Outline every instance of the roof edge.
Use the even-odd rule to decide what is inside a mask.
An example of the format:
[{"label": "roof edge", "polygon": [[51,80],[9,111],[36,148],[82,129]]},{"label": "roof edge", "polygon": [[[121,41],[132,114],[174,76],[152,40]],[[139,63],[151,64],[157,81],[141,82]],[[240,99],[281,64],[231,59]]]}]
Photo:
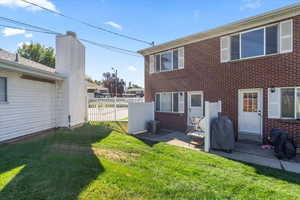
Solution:
[{"label": "roof edge", "polygon": [[270,11],[251,17],[244,19],[231,23],[215,28],[205,31],[194,34],[167,42],[148,48],[139,50],[138,53],[143,55],[147,55],[166,50],[197,42],[208,39],[225,35],[232,33],[237,32],[254,27],[274,22],[300,15],[300,3],[296,3],[285,7]]},{"label": "roof edge", "polygon": [[17,63],[2,59],[0,59],[0,69],[4,69],[6,70],[18,72],[32,75],[46,78],[54,80],[62,80],[66,78],[64,75],[56,73],[57,72],[50,72],[36,68],[35,68],[25,65]]}]

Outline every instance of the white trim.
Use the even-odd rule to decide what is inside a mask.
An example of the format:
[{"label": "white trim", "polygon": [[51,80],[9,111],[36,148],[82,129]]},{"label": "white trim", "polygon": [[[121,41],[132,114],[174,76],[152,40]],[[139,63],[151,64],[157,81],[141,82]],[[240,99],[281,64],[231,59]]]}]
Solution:
[{"label": "white trim", "polygon": [[[169,72],[178,70],[182,70],[184,69],[184,65],[182,68],[179,68],[179,49],[181,48],[185,48],[183,47],[178,47],[180,48],[176,48],[169,50],[154,54],[153,54],[149,56],[154,56],[154,72],[152,73],[158,73]],[[169,70],[163,70],[162,72],[162,54],[164,54],[168,53],[169,51],[171,54],[171,69]],[[178,52],[177,58],[178,60],[178,68],[176,69],[174,69],[173,62],[173,53],[176,49]],[[160,71],[156,71],[156,55],[160,55],[160,65],[159,67]]]},{"label": "white trim", "polygon": [[13,62],[1,59],[0,60],[0,69],[2,69],[10,71],[19,72],[30,75],[46,78],[53,80],[63,80],[67,77],[61,74],[55,73],[54,73],[46,71],[28,66]]},{"label": "white trim", "polygon": [[[179,112],[180,108],[179,110],[179,102],[180,104],[179,99],[180,93],[184,93],[182,94],[185,95],[185,93],[184,91],[178,91],[174,92],[157,92],[155,94],[155,112],[159,113],[163,113],[178,114],[182,114],[184,113],[184,109],[183,112]],[[169,94],[171,93],[171,111],[161,111],[162,105],[161,107],[162,103],[161,94]],[[174,93],[178,93],[178,111],[176,112],[173,111],[173,95]],[[159,94],[160,96],[160,109],[158,112],[156,109],[156,95]],[[185,103],[185,96],[184,97],[184,105]]]},{"label": "white trim", "polygon": [[258,92],[259,96],[260,94],[260,99],[259,104],[260,102],[260,108],[257,108],[259,112],[259,109],[261,113],[260,118],[260,135],[262,139],[263,133],[263,117],[264,119],[263,112],[263,102],[264,102],[263,100],[264,96],[263,91],[264,93],[263,88],[252,88],[250,89],[239,89],[238,92],[238,133],[240,133],[240,122],[239,124],[240,118],[240,113],[241,115],[240,110],[240,94],[243,92]]},{"label": "white trim", "polygon": [[202,91],[188,91],[187,94],[187,125],[190,126],[191,124],[189,122],[189,118],[190,112],[189,110],[191,106],[191,100],[190,96],[194,94],[200,94],[201,96],[201,106],[199,107],[202,107],[202,112],[203,116],[205,116],[204,113],[204,105],[205,107],[204,98],[204,92]]},{"label": "white trim", "polygon": [[168,49],[175,48],[189,44],[205,40],[212,38],[221,37],[232,33],[237,32],[248,29],[252,27],[256,27],[261,26],[265,24],[269,24],[287,19],[295,16],[300,15],[300,2],[292,5],[281,8],[251,17],[244,19],[219,27],[215,28],[202,32],[187,36],[152,47],[140,50],[137,52],[143,55],[148,55],[152,54],[156,52],[163,51]]},{"label": "white trim", "polygon": [[[280,90],[280,103],[279,101],[280,105],[280,118],[278,119],[289,120],[297,120],[297,90],[300,89],[300,87],[281,87],[277,88]],[[294,105],[294,118],[288,117],[282,117],[282,104],[281,104],[282,102],[281,89],[294,89],[294,99],[295,97],[294,102],[295,100]]]},{"label": "white trim", "polygon": [[[229,51],[230,57],[228,61],[224,61],[220,63],[230,62],[234,62],[237,61],[250,59],[263,57],[266,56],[278,55],[281,54],[293,52],[293,20],[291,19],[289,20],[288,20],[280,22],[267,25],[255,28],[240,32],[228,35],[230,43],[231,43],[231,37],[234,36],[239,35],[240,40],[239,43],[239,53],[240,51],[239,59],[232,60],[231,57],[231,47],[230,45]],[[264,46],[263,45],[264,51],[263,49],[264,53],[261,55],[246,57],[243,58],[242,55],[242,35],[246,33],[258,30],[260,30],[263,29],[264,33],[264,42],[263,40]],[[277,25],[278,27],[278,46],[277,53],[270,54],[266,54],[266,28],[273,26],[274,26]],[[281,24],[283,23],[290,22],[288,21],[292,21],[291,28],[292,26],[291,34],[292,42],[292,46],[291,51],[281,51]],[[220,38],[220,42],[222,39],[223,38],[227,36],[225,36]],[[286,38],[289,38],[291,36],[286,36]],[[221,51],[222,53],[222,47],[220,47]]]},{"label": "white trim", "polygon": [[[293,19],[288,20],[284,21],[283,21],[279,23],[280,30],[279,35],[280,47],[279,52],[282,53],[288,53],[293,52],[293,45],[294,41],[293,34],[293,25],[294,27]],[[291,40],[291,50],[282,51],[281,48],[281,42],[282,38],[291,38],[292,42]],[[289,23],[287,22],[291,22],[291,35],[285,36],[282,37],[281,34],[282,32],[281,25],[285,23]]]}]

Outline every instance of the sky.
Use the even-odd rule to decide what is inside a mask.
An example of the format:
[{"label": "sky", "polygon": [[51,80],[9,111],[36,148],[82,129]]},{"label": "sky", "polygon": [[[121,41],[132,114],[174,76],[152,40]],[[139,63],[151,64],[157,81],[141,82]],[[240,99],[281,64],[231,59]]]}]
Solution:
[{"label": "sky", "polygon": [[[248,17],[296,3],[300,3],[300,0],[189,0],[187,1],[181,0],[75,0],[27,0],[64,14],[119,33],[135,37],[140,39],[158,44],[223,25]],[[69,30],[76,32],[78,37],[135,51],[149,47],[149,45],[126,39],[107,33],[95,30],[78,23],[71,21],[60,16],[37,8],[29,5],[19,0],[0,0],[0,17],[5,17],[10,18],[64,33]],[[144,62],[143,57],[136,57],[114,52],[87,44],[85,44],[86,48],[86,74],[94,79],[98,80],[102,80],[102,73],[112,71],[112,67],[118,69],[118,75],[128,83],[129,81],[142,86],[144,85]],[[29,42],[40,43],[46,46],[55,47],[55,36],[21,30],[15,30],[7,29],[0,27],[0,48],[15,53],[20,44]],[[10,25],[8,23],[0,20],[0,24]]]}]

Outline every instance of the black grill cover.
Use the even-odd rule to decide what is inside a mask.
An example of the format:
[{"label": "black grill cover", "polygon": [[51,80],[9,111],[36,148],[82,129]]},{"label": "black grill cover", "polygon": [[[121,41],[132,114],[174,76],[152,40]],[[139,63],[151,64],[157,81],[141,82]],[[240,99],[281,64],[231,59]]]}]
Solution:
[{"label": "black grill cover", "polygon": [[235,140],[234,135],[234,131],[232,122],[227,115],[221,115],[219,112],[219,116],[216,119],[212,120],[211,127],[211,148],[217,150],[222,150],[228,152],[232,151],[234,148]]}]

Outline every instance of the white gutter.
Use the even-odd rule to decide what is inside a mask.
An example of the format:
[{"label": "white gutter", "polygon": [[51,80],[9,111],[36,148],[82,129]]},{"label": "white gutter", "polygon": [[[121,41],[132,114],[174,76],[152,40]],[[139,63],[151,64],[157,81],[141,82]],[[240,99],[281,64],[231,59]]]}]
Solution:
[{"label": "white gutter", "polygon": [[10,71],[23,73],[24,74],[36,76],[52,80],[63,80],[67,77],[61,74],[55,73],[54,73],[43,70],[29,66],[25,65],[19,63],[6,60],[2,59],[0,59],[0,69],[4,69]]},{"label": "white gutter", "polygon": [[241,20],[209,30],[191,35],[177,39],[164,43],[148,48],[140,50],[137,52],[143,55],[148,55],[162,51],[168,50],[174,48],[180,47],[189,44],[209,39],[222,36],[249,29],[254,27],[261,26],[267,24],[276,22],[285,19],[300,15],[300,2],[295,4],[278,9],[267,12],[259,15]]}]

